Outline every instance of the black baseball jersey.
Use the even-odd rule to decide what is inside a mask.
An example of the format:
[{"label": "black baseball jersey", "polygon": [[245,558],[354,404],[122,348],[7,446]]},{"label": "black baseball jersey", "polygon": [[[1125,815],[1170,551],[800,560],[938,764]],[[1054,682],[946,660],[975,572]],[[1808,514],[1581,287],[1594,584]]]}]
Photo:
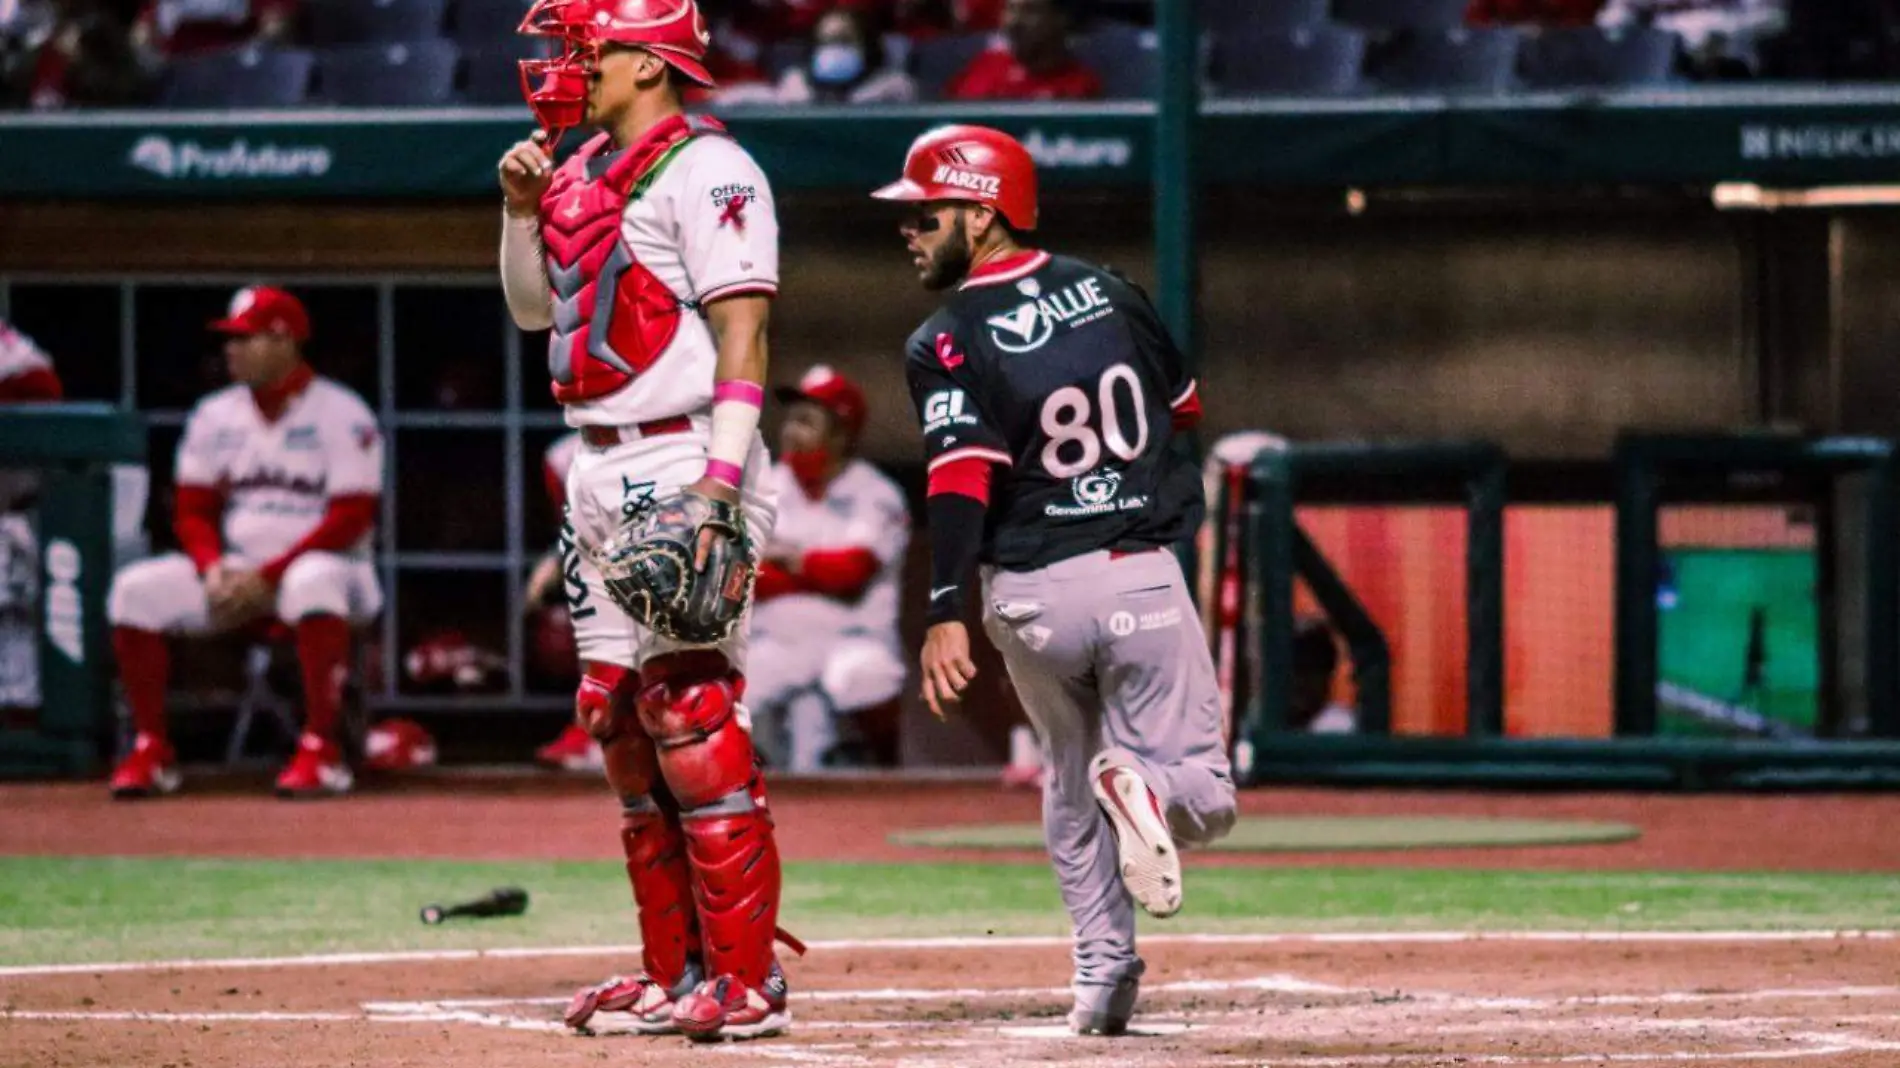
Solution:
[{"label": "black baseball jersey", "polygon": [[1191,536],[1202,520],[1203,494],[1199,472],[1172,449],[1173,409],[1195,403],[1195,382],[1145,294],[1121,276],[1075,258],[1033,252],[979,268],[908,340],[906,377],[923,427],[930,470],[965,456],[1003,465],[994,471],[980,559],[1010,570],[1030,570],[1098,549],[1135,550],[1170,545]]}]

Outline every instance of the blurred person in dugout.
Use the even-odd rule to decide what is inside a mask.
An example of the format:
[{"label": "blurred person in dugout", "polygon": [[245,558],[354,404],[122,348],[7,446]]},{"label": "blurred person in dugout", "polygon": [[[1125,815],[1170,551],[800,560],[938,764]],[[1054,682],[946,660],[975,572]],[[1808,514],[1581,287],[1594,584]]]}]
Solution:
[{"label": "blurred person in dugout", "polygon": [[909,511],[898,485],[855,454],[869,410],[860,386],[826,365],[810,369],[795,386],[776,390],[784,408],[772,478],[781,507],[770,543],[761,548],[745,703],[751,715],[754,743],[769,765],[798,773],[859,761],[846,755],[864,741],[859,716],[898,697],[907,675],[898,627],[901,570],[909,540]]},{"label": "blurred person in dugout", "polygon": [[233,384],[202,399],[187,419],[176,462],[175,530],[181,550],[124,567],[112,581],[107,610],[119,673],[135,732],[132,747],[109,781],[114,797],[131,798],[174,792],[181,782],[165,726],[170,637],[286,633],[293,638],[302,670],[305,722],[295,753],[275,783],[279,797],[300,798],[348,792],[354,780],[338,741],[339,706],[348,676],[353,627],[365,624],[379,612],[383,601],[370,549],[384,477],[382,438],[371,411],[352,390],[314,373],[302,354],[312,328],[302,302],[285,290],[258,285],[240,290],[210,329],[225,336],[224,357]]},{"label": "blurred person in dugout", "polygon": [[827,12],[814,24],[805,61],[786,70],[775,84],[757,83],[735,85],[716,94],[715,101],[722,104],[907,103],[917,99],[917,86],[908,73],[888,60],[884,38],[875,30],[871,15],[858,8],[840,7]]},{"label": "blurred person in dugout", "polygon": [[1100,98],[1103,94],[1102,79],[1075,56],[1070,46],[1074,0],[1007,0],[1001,15],[1002,38],[998,44],[981,53],[947,83],[942,94],[948,100],[1047,100]]}]

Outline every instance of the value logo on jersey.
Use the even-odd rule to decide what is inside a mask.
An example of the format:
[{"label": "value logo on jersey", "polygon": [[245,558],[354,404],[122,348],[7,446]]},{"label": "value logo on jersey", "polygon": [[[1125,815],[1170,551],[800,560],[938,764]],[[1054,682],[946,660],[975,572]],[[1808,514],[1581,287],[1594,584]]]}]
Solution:
[{"label": "value logo on jersey", "polygon": [[1002,351],[1013,354],[1027,353],[1040,348],[1049,341],[1058,325],[1073,329],[1113,313],[1113,306],[1099,288],[1099,279],[1087,278],[1045,296],[1033,297],[1010,311],[987,317],[991,341]]}]

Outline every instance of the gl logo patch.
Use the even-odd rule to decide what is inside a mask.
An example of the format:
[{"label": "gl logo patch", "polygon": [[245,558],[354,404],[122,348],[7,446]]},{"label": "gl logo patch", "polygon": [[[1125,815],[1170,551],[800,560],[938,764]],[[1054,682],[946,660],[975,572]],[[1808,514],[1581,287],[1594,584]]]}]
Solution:
[{"label": "gl logo patch", "polygon": [[1072,492],[1077,503],[1084,506],[1097,506],[1106,504],[1115,499],[1119,492],[1123,474],[1114,470],[1104,470],[1077,476],[1072,482]]}]

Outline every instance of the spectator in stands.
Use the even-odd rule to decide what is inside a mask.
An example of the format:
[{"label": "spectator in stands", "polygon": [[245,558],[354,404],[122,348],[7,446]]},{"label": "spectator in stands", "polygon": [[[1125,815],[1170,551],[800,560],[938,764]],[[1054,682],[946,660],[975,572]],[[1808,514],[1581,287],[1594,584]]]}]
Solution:
[{"label": "spectator in stands", "polygon": [[247,45],[282,45],[293,43],[299,0],[148,0],[131,27],[131,43],[144,70],[150,75],[162,71],[169,61],[179,57]]},{"label": "spectator in stands", "polygon": [[133,57],[125,27],[100,0],[57,0],[48,4],[22,5],[21,12],[6,19],[7,30],[0,30],[0,75],[5,81],[0,93],[9,106],[25,105],[41,111],[72,106],[119,106],[143,101],[149,87]]},{"label": "spectator in stands", "polygon": [[1466,12],[1466,22],[1472,25],[1527,25],[1537,27],[1585,27],[1593,24],[1605,0],[1471,0]]},{"label": "spectator in stands", "polygon": [[1608,0],[1597,17],[1597,24],[1608,31],[1632,25],[1651,25],[1679,36],[1690,72],[1704,78],[1742,78],[1755,76],[1762,71],[1762,48],[1765,42],[1783,33],[1789,25],[1788,0]]},{"label": "spectator in stands", "polygon": [[1320,617],[1304,616],[1295,621],[1292,689],[1288,728],[1313,733],[1353,733],[1356,729],[1356,717],[1352,708],[1332,701],[1333,684],[1338,664],[1337,638],[1331,627]]},{"label": "spectator in stands", "polygon": [[1078,60],[1070,49],[1071,16],[1067,0],[1007,0],[1002,17],[1003,43],[978,55],[945,86],[944,97],[955,100],[1043,100],[1099,98],[1103,91],[1101,79]]},{"label": "spectator in stands", "polygon": [[858,104],[911,102],[917,98],[916,84],[906,72],[888,65],[883,42],[862,10],[838,7],[825,15],[814,26],[807,61],[786,71],[775,86],[741,86],[723,90],[714,97],[718,103],[778,103],[783,104],[844,103]]}]

